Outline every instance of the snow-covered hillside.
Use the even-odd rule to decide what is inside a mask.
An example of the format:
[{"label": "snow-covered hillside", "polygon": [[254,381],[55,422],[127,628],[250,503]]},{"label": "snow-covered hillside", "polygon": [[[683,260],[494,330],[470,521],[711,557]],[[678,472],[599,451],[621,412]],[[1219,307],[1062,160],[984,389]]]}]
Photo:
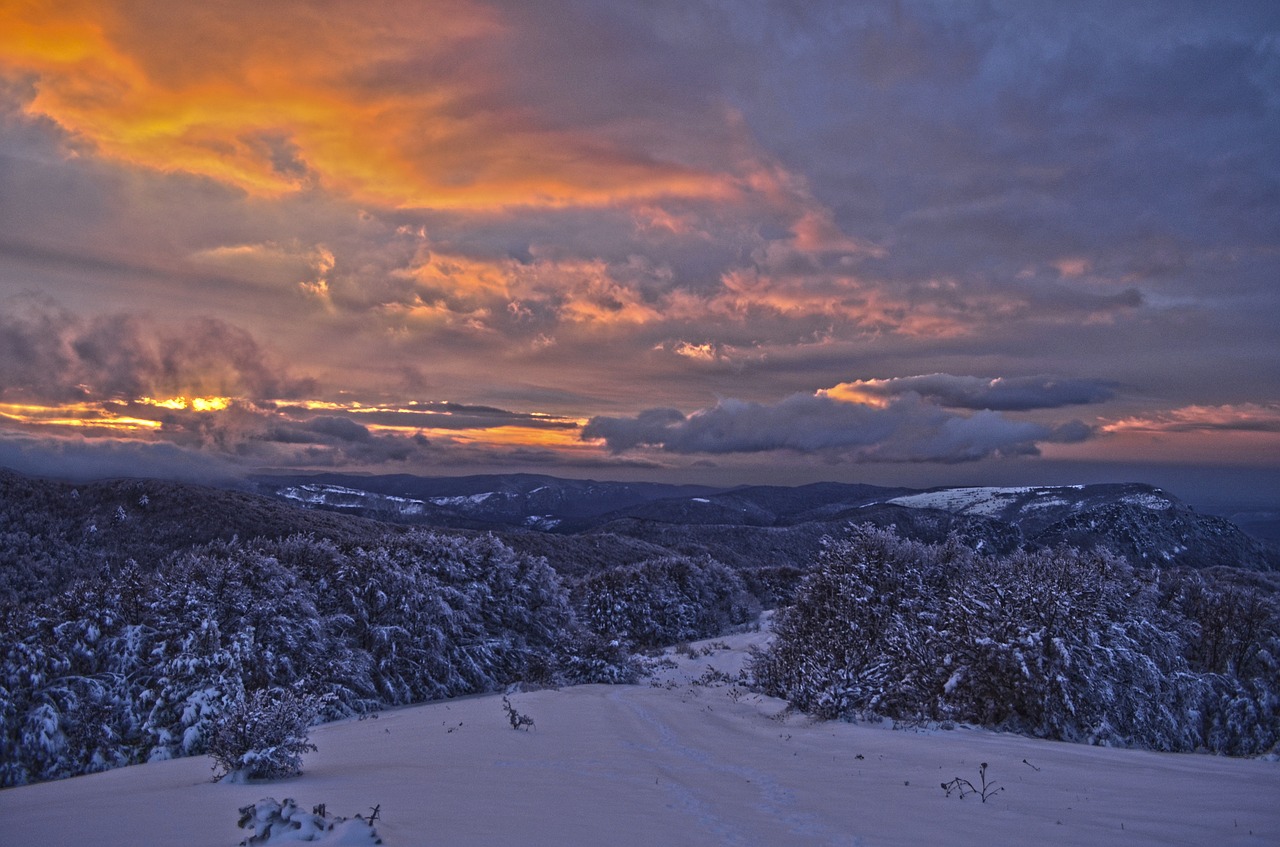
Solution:
[{"label": "snow-covered hillside", "polygon": [[[247,835],[236,827],[238,809],[265,797],[293,798],[303,810],[324,803],[330,815],[349,817],[379,807],[378,832],[386,845],[841,845],[1230,845],[1280,844],[1280,762],[1097,748],[964,729],[895,731],[887,727],[818,722],[786,711],[784,703],[747,692],[733,681],[752,642],[763,642],[762,633],[744,633],[666,653],[673,663],[639,686],[588,686],[512,694],[512,705],[535,720],[532,731],[512,731],[498,696],[463,698],[315,728],[303,776],[282,782],[244,785],[213,784],[208,758],[172,760],[0,792],[0,843],[25,847],[138,847],[144,845],[231,847]],[[1003,791],[987,798],[946,796],[940,785],[959,776],[977,783],[980,762]]]},{"label": "snow-covered hillside", "polygon": [[1166,511],[1180,507],[1181,502],[1160,489],[1138,484],[945,488],[894,497],[887,503],[918,509],[937,509],[958,514],[975,515],[1010,522],[1031,535],[1052,523],[1101,507],[1121,505],[1156,511]]},{"label": "snow-covered hillside", "polygon": [[[1019,501],[1030,500],[1035,508],[1059,507],[1069,505],[1068,500],[1055,495],[1064,489],[1059,488],[1029,487],[967,487],[942,489],[892,498],[886,502],[913,508],[930,508],[953,512],[982,515],[989,517],[1000,517]],[[1078,491],[1085,486],[1073,486]]]}]

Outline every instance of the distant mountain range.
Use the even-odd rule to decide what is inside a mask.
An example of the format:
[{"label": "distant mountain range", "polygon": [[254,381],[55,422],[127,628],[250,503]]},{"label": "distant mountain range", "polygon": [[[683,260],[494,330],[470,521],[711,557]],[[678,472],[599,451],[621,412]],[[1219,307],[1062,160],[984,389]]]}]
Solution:
[{"label": "distant mountain range", "polygon": [[824,536],[839,534],[852,523],[893,526],[904,536],[935,542],[954,532],[974,545],[997,552],[1064,544],[1089,549],[1103,545],[1137,563],[1192,567],[1224,565],[1261,570],[1280,570],[1280,547],[1245,533],[1226,519],[1198,513],[1167,491],[1139,483],[999,488],[949,488],[918,490],[856,484],[822,483],[794,487],[754,486],[731,488],[574,480],[528,474],[427,478],[406,475],[362,476],[329,473],[306,475],[259,475],[252,480],[260,493],[311,507],[395,523],[524,534],[533,531],[583,539],[625,539],[683,553],[705,552],[739,567],[797,563],[816,553]]},{"label": "distant mountain range", "polygon": [[937,543],[954,534],[976,548],[997,553],[1065,544],[1088,549],[1103,545],[1139,564],[1199,568],[1221,566],[1280,573],[1280,545],[1248,535],[1226,519],[1198,513],[1168,492],[1142,484],[920,490],[837,483],[731,488],[574,480],[526,474],[437,478],[324,474],[260,475],[250,480],[254,491],[224,490],[168,481],[129,479],[74,484],[31,477],[0,469],[0,600],[38,600],[87,575],[111,572],[132,559],[145,568],[159,567],[171,554],[211,542],[310,534],[348,546],[367,545],[415,526],[467,534],[489,531],[519,551],[544,557],[568,579],[615,565],[633,564],[664,555],[710,556],[741,571],[766,603],[781,596],[818,557],[827,538],[839,538],[857,523],[892,527],[903,537]]}]

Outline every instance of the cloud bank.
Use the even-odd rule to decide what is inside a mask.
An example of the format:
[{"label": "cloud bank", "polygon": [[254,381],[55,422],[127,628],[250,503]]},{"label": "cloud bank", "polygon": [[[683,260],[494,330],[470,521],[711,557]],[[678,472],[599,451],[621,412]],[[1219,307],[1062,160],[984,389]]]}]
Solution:
[{"label": "cloud bank", "polygon": [[1054,427],[1012,420],[989,410],[961,416],[914,397],[899,398],[882,406],[845,402],[824,394],[795,394],[772,405],[728,399],[686,416],[675,409],[652,408],[630,418],[593,417],[582,430],[583,439],[600,439],[614,453],[648,446],[674,453],[752,453],[776,451],[829,454],[853,461],[926,462],[956,463],[998,456],[1037,455],[1040,442],[1073,443],[1088,439],[1092,433],[1088,425],[1075,421]]},{"label": "cloud bank", "polygon": [[889,398],[914,393],[946,407],[978,410],[1023,411],[1102,403],[1115,396],[1114,384],[1100,380],[1041,376],[990,378],[938,374],[856,381],[838,385],[828,391],[832,396],[850,398]]},{"label": "cloud bank", "polygon": [[302,396],[315,390],[314,381],[293,377],[278,359],[267,354],[247,331],[214,318],[191,318],[175,326],[158,324],[152,319],[126,314],[101,315],[89,318],[78,316],[46,298],[22,297],[5,301],[0,318],[0,400],[128,400],[182,396],[228,396],[262,399]]}]

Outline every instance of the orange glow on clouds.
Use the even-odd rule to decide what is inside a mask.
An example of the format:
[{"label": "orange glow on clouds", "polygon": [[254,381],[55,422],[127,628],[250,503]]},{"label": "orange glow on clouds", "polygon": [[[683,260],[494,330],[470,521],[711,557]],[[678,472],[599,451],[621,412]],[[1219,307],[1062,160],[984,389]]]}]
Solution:
[{"label": "orange glow on clouds", "polygon": [[867,381],[841,383],[827,389],[818,390],[817,395],[826,396],[836,400],[881,408],[888,406],[891,400],[890,396],[867,389],[865,386],[870,385],[885,384],[887,380],[865,380]]},{"label": "orange glow on clouds", "polygon": [[[433,253],[402,275],[422,288],[406,301],[382,304],[383,315],[415,325],[460,327],[479,331],[492,329],[490,320],[496,312],[527,317],[531,306],[543,306],[563,322],[604,327],[646,324],[681,317],[700,317],[706,314],[705,305],[684,316],[677,302],[669,298],[653,303],[646,302],[636,288],[616,279],[606,261],[578,259],[542,260],[526,263],[510,260],[481,260],[466,257]],[[654,269],[636,268],[639,273],[660,274]]]},{"label": "orange glow on clouds", "polygon": [[80,403],[75,404],[47,405],[0,403],[0,415],[18,423],[34,427],[86,429],[92,428],[133,432],[158,429],[162,426],[161,422],[117,413],[113,407],[124,405],[110,403],[102,404]]},{"label": "orange glow on clouds", "polygon": [[[429,438],[438,438],[462,445],[495,448],[533,448],[587,454],[599,451],[595,448],[586,444],[579,439],[579,429],[533,429],[517,426],[500,426],[479,430],[436,430],[425,428],[419,431]],[[585,419],[578,424],[586,424]]]},{"label": "orange glow on clouds", "polygon": [[1132,432],[1149,432],[1156,433],[1224,431],[1273,433],[1280,434],[1280,404],[1246,403],[1242,404],[1214,406],[1193,405],[1146,415],[1137,415],[1110,422],[1103,427],[1104,431],[1113,433]]},{"label": "orange glow on clouds", "polygon": [[[515,204],[539,206],[589,205],[663,196],[728,197],[736,190],[729,179],[630,151],[620,143],[571,128],[542,126],[512,99],[506,80],[475,74],[426,73],[412,63],[432,59],[449,69],[449,50],[502,51],[504,39],[515,37],[492,9],[473,2],[342,2],[329,6],[238,2],[201,8],[183,3],[34,0],[0,7],[0,70],[36,77],[36,94],[27,111],[50,118],[109,158],[164,171],[184,171],[212,178],[260,196],[277,196],[316,184],[350,194],[361,201],[394,207],[489,208]],[[502,108],[469,110],[457,104],[473,97],[502,102]]]},{"label": "orange glow on clouds", "polygon": [[[295,410],[344,415],[374,434],[407,437],[424,436],[437,443],[468,447],[504,449],[525,448],[585,453],[591,452],[577,437],[586,420],[536,413],[526,413],[527,424],[509,422],[509,418],[480,419],[460,421],[457,416],[467,414],[446,408],[425,407],[314,400],[258,405],[239,400],[240,410],[270,416],[273,423],[286,425],[305,420],[309,415],[297,416]],[[179,397],[160,399],[146,397],[135,400],[54,404],[0,403],[0,417],[30,430],[41,430],[51,434],[69,431],[101,430],[118,434],[167,433],[169,418],[165,413],[188,412],[217,418],[229,414],[238,401],[225,397]],[[421,421],[421,425],[377,422],[378,415],[400,415]],[[147,409],[154,409],[163,420],[144,417]],[[450,426],[432,426],[448,419]],[[184,428],[179,420],[174,431]]]},{"label": "orange glow on clouds", "polygon": [[679,356],[698,361],[714,361],[719,357],[715,345],[709,343],[695,344],[688,342],[680,342],[672,348],[672,352]]},{"label": "orange glow on clouds", "polygon": [[227,409],[232,402],[232,398],[224,397],[190,397],[180,396],[161,400],[147,397],[139,398],[136,402],[143,404],[171,410],[183,410],[190,409],[197,412],[221,411]]},{"label": "orange glow on clouds", "polygon": [[[433,251],[396,276],[413,282],[417,291],[406,299],[381,305],[382,314],[411,328],[446,327],[493,332],[495,314],[526,315],[539,306],[561,323],[605,329],[668,323],[745,323],[770,315],[785,319],[824,319],[843,331],[863,335],[893,334],[913,338],[963,337],[982,332],[982,324],[973,320],[973,314],[1009,316],[1017,313],[1025,304],[996,294],[930,298],[894,292],[848,272],[803,275],[771,268],[805,256],[794,245],[770,251],[758,266],[738,267],[722,274],[719,289],[697,293],[670,285],[670,270],[637,257],[625,268],[597,259],[561,258],[522,262],[511,259],[485,260]],[[692,345],[675,351],[688,358],[716,358]],[[840,243],[841,251],[851,256],[852,243]],[[930,284],[941,291],[950,284],[940,281]],[[644,294],[643,287],[660,294]]]},{"label": "orange glow on clouds", "polygon": [[1196,405],[1139,413],[1101,423],[1099,429],[1106,437],[1080,444],[1047,444],[1042,448],[1046,458],[1128,461],[1170,461],[1210,464],[1275,465],[1280,453],[1280,404],[1243,403],[1224,405]]}]

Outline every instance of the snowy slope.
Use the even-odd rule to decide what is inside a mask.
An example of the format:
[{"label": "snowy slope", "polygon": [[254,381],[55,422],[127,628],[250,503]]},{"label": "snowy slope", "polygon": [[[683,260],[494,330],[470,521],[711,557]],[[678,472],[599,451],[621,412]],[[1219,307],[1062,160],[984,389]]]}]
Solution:
[{"label": "snowy slope", "polygon": [[[532,732],[512,731],[497,696],[474,697],[383,713],[379,718],[319,726],[302,777],[277,783],[249,785],[212,784],[208,759],[174,760],[0,792],[0,843],[17,847],[138,847],[148,845],[229,847],[245,836],[236,826],[237,809],[264,797],[294,798],[303,810],[324,802],[330,814],[350,817],[380,804],[379,833],[387,845],[859,845],[1265,845],[1280,844],[1280,763],[1096,748],[970,730],[894,731],[885,727],[815,722],[786,712],[782,702],[749,694],[709,668],[734,676],[757,633],[723,638],[733,649],[692,657],[670,653],[678,664],[641,686],[591,686],[513,694],[512,704],[537,722]],[[976,782],[979,762],[989,762],[989,776],[1006,789],[986,802],[944,796],[940,784],[960,775]]]},{"label": "snowy slope", "polygon": [[[896,497],[886,502],[913,508],[929,508],[994,517],[999,517],[1016,501],[1029,494],[1036,495],[1048,494],[1055,489],[1040,489],[1028,487],[970,487],[943,489]],[[1064,505],[1064,501],[1055,498],[1051,505]]]}]

